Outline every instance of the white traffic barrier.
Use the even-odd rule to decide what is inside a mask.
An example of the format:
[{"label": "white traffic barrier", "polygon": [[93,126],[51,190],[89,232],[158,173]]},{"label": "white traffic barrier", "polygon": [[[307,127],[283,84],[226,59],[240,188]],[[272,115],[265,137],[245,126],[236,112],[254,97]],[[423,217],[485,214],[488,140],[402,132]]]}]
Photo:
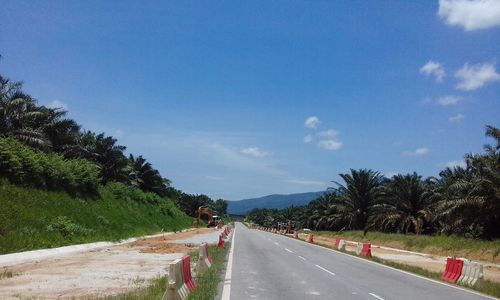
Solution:
[{"label": "white traffic barrier", "polygon": [[342,239],[339,241],[338,250],[345,251],[346,245],[346,243],[344,239]]},{"label": "white traffic barrier", "polygon": [[162,300],[183,300],[187,299],[189,292],[188,288],[184,282],[183,268],[183,264],[182,259],[177,259],[169,264],[169,273],[168,278],[167,289],[162,298]]},{"label": "white traffic barrier", "polygon": [[199,255],[197,264],[196,269],[198,273],[202,273],[209,269],[210,268],[212,264],[211,259],[208,252],[208,244],[206,243],[202,243],[199,248]]},{"label": "white traffic barrier", "polygon": [[359,256],[361,254],[363,246],[363,243],[360,243],[358,242],[356,250],[356,254]]},{"label": "white traffic barrier", "polygon": [[467,286],[473,287],[477,285],[480,285],[484,277],[483,265],[479,263],[467,260],[468,259],[461,259],[464,263],[461,275],[457,282],[458,283]]}]

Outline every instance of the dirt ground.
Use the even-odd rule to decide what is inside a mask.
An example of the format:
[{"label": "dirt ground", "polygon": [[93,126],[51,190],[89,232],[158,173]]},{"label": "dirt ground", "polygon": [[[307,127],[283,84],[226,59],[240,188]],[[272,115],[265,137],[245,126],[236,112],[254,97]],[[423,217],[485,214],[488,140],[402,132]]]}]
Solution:
[{"label": "dirt ground", "polygon": [[[397,249],[390,249],[383,247],[372,245],[372,255],[379,258],[399,263],[422,268],[431,271],[440,273],[444,272],[447,257],[440,256],[432,254],[411,252]],[[477,261],[483,263],[484,267],[484,275],[485,279],[496,282],[500,282],[500,265],[487,262]],[[334,248],[335,242],[335,238],[333,238],[322,236],[315,236],[315,241],[321,244]],[[356,248],[356,244],[347,242],[346,245],[346,251],[355,252]],[[300,238],[305,240],[307,236],[306,234],[301,234]]]},{"label": "dirt ground", "polygon": [[127,292],[142,287],[147,286],[150,280],[167,275],[167,267],[170,262],[181,257],[191,249],[195,249],[198,245],[190,244],[179,244],[174,241],[212,232],[216,229],[201,228],[195,230],[139,240],[129,244],[119,245],[97,250],[80,252],[56,258],[21,264],[0,269],[0,274],[10,274],[0,277],[0,299],[71,299],[101,297],[107,295],[115,295]]}]

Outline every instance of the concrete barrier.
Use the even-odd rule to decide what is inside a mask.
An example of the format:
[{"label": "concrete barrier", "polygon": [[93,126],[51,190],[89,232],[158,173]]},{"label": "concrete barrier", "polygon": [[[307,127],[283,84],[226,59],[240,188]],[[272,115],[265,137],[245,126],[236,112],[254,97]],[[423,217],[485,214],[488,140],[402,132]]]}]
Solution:
[{"label": "concrete barrier", "polygon": [[217,246],[217,248],[221,248],[224,247],[224,239],[223,234],[220,234],[219,236],[219,240]]},{"label": "concrete barrier", "polygon": [[368,257],[372,257],[371,248],[371,244],[369,243],[363,243],[362,245],[361,256]]},{"label": "concrete barrier", "polygon": [[199,255],[196,269],[198,273],[202,273],[209,269],[212,265],[212,261],[208,252],[208,244],[206,243],[202,243],[199,248]]},{"label": "concrete barrier", "polygon": [[462,258],[463,266],[461,275],[457,281],[457,283],[463,285],[473,287],[481,284],[484,279],[483,265],[479,263],[470,261]]},{"label": "concrete barrier", "polygon": [[456,283],[460,277],[462,273],[462,270],[464,265],[464,261],[457,259],[449,257],[448,256],[445,271],[442,276],[442,280],[452,283]]},{"label": "concrete barrier", "polygon": [[190,268],[190,256],[185,256],[175,260],[169,264],[169,273],[168,278],[167,289],[163,295],[162,300],[183,300],[187,299],[189,294],[196,286],[194,281],[192,278]]},{"label": "concrete barrier", "polygon": [[356,250],[356,253],[358,256],[361,255],[363,244],[358,242]]},{"label": "concrete barrier", "polygon": [[299,238],[298,233],[297,231],[294,231],[294,238],[297,239]]},{"label": "concrete barrier", "polygon": [[347,250],[346,249],[346,243],[344,239],[341,239],[339,242],[337,249],[343,251]]},{"label": "concrete barrier", "polygon": [[309,234],[307,240],[307,242],[312,243],[314,243],[314,235],[313,234]]},{"label": "concrete barrier", "polygon": [[340,242],[340,238],[336,238],[335,241],[335,248],[339,249],[338,248]]}]

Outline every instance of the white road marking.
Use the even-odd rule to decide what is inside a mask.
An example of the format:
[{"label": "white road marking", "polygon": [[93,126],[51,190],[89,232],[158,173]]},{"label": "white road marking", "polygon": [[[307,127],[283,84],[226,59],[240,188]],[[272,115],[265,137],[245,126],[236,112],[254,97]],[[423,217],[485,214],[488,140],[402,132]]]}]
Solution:
[{"label": "white road marking", "polygon": [[[497,298],[478,292],[450,284],[419,275],[405,271],[389,266],[373,261],[369,260],[359,257],[330,248],[323,246],[315,244],[307,243],[308,245],[329,251],[355,259],[362,262],[377,265],[377,266],[389,269],[428,281],[433,283],[442,285],[462,291],[468,293],[477,295],[487,299],[497,300]],[[304,240],[290,239],[300,243],[304,243]]]},{"label": "white road marking", "polygon": [[293,251],[288,249],[289,248],[285,248],[285,252],[286,251],[290,253],[295,253]]},{"label": "white road marking", "polygon": [[305,261],[306,259],[303,257],[299,255],[298,257],[303,260]]},{"label": "white road marking", "polygon": [[233,256],[234,252],[235,238],[236,228],[235,226],[231,240],[231,247],[229,251],[229,256],[226,271],[221,300],[230,300],[231,279],[232,273]]},{"label": "white road marking", "polygon": [[316,267],[334,276],[336,275],[336,274],[318,265],[315,265]]},{"label": "white road marking", "polygon": [[278,246],[280,244],[278,242],[274,242],[274,244]]},{"label": "white road marking", "polygon": [[373,293],[369,293],[369,295],[373,296],[375,298],[380,300],[384,300],[385,299]]}]

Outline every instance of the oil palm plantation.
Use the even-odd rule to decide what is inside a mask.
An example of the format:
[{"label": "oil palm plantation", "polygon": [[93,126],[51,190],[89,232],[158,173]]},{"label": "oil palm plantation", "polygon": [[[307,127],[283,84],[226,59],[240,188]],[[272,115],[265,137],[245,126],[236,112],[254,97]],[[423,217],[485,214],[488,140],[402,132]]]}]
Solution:
[{"label": "oil palm plantation", "polygon": [[352,169],[350,174],[338,174],[344,180],[344,184],[333,182],[338,185],[335,190],[338,196],[333,198],[333,204],[335,207],[337,216],[341,218],[341,222],[345,224],[346,229],[359,230],[364,230],[368,224],[368,220],[373,212],[372,208],[379,200],[382,195],[381,183],[383,178],[380,173],[367,169],[356,170]]},{"label": "oil palm plantation", "polygon": [[371,217],[369,221],[371,227],[377,228],[386,231],[421,234],[424,230],[426,226],[429,226],[433,218],[433,206],[436,202],[435,195],[429,188],[427,182],[423,181],[421,176],[414,173],[405,175],[395,175],[384,187],[384,192],[378,203],[373,206]]}]

